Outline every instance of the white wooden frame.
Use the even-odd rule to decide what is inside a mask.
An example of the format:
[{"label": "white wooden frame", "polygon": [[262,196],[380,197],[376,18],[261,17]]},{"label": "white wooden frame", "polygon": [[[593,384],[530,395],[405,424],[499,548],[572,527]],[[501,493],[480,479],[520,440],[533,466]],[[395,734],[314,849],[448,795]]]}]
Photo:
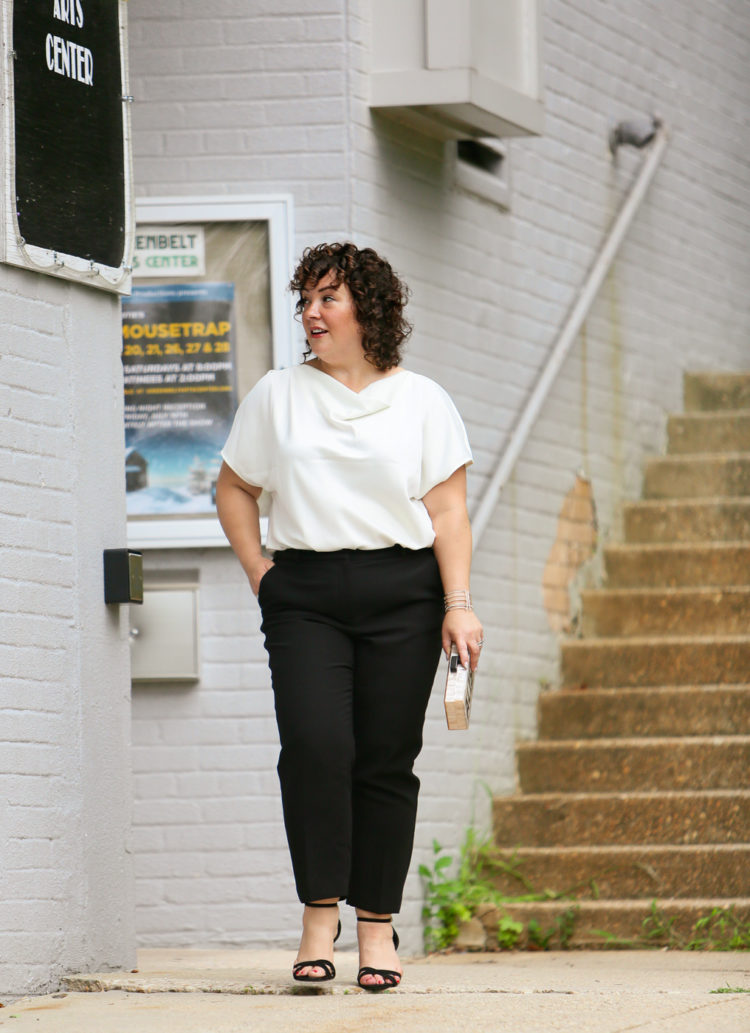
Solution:
[{"label": "white wooden frame", "polygon": [[[137,198],[136,204],[136,227],[149,224],[230,222],[235,221],[267,221],[269,231],[269,242],[272,355],[274,368],[285,368],[298,360],[294,331],[293,299],[286,289],[292,270],[293,244],[293,199],[291,195],[234,195]],[[213,516],[176,516],[128,518],[128,547],[139,549],[191,548],[229,546],[217,518]]]}]

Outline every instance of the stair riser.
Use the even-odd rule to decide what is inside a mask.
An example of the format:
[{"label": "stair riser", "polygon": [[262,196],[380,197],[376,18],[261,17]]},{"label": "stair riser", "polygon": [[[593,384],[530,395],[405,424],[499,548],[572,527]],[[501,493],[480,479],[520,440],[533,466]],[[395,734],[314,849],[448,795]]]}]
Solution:
[{"label": "stair riser", "polygon": [[745,635],[750,628],[750,594],[746,591],[719,591],[657,595],[649,594],[619,594],[612,591],[583,592],[582,632],[584,637],[618,637],[648,635]]},{"label": "stair riser", "polygon": [[658,690],[610,692],[583,691],[575,692],[547,692],[539,700],[539,740],[614,738],[620,737],[702,735],[750,735],[750,686],[736,689],[702,690],[698,688],[681,691]]},{"label": "stair riser", "polygon": [[750,458],[662,459],[652,461],[647,464],[644,477],[644,498],[651,499],[702,498],[745,496],[750,495],[750,462]]},{"label": "stair riser", "polygon": [[592,640],[581,640],[564,643],[561,648],[561,672],[563,687],[638,687],[652,685],[721,684],[746,683],[750,669],[750,639],[740,639],[697,640],[689,639],[649,643],[644,640],[600,643]]},{"label": "stair riser", "polygon": [[750,541],[750,506],[743,502],[695,504],[686,502],[678,505],[630,503],[624,507],[624,525],[626,542],[635,544],[685,542]]},{"label": "stair riser", "polygon": [[570,745],[552,742],[520,744],[517,751],[519,782],[522,793],[562,792],[596,792],[747,788],[750,781],[750,742],[725,740],[693,742],[688,738],[667,746],[663,741],[654,743],[646,739],[637,745],[578,741]]},{"label": "stair riser", "polygon": [[750,413],[719,415],[709,417],[683,415],[670,417],[668,421],[668,452],[673,455],[730,452],[750,452]]},{"label": "stair riser", "polygon": [[[541,945],[528,931],[533,919],[543,935],[557,931],[548,946],[585,947],[675,945],[696,937],[695,923],[736,898],[736,918],[750,921],[750,592],[750,548],[750,375],[697,374],[685,376],[686,405],[694,411],[724,410],[719,416],[682,416],[669,419],[669,456],[649,462],[644,471],[644,501],[624,505],[625,546],[605,549],[608,589],[582,593],[581,639],[565,641],[561,648],[561,693],[545,693],[539,700],[539,740],[517,746],[519,796],[493,801],[494,839],[523,879],[506,874],[496,877],[496,887],[511,898],[533,889],[575,898],[555,903],[522,903],[497,911],[488,906],[480,915],[489,948],[496,944],[498,923],[504,915],[524,923],[520,947]],[[648,940],[654,898],[672,931],[660,941]],[[696,588],[695,592],[615,592],[615,588]]]},{"label": "stair riser", "polygon": [[[651,902],[645,902],[625,907],[616,907],[604,901],[584,904],[574,919],[571,933],[564,944],[569,948],[604,949],[612,945],[613,938],[618,941],[617,946],[641,947],[672,944],[687,943],[706,934],[694,931],[696,923],[707,916],[720,901],[690,903],[690,902],[659,901],[659,920],[675,919],[671,927],[672,940],[649,937],[647,932],[655,927],[649,921]],[[481,918],[488,935],[488,948],[495,942],[497,925],[504,915],[524,924],[525,931],[530,921],[536,921],[543,933],[554,928],[555,917],[571,907],[567,901],[553,905],[543,905],[531,903],[510,905],[499,910],[495,909],[484,911]],[[743,902],[735,906],[734,913],[736,919],[743,923],[750,919],[750,904]],[[518,946],[527,947],[533,945],[526,930]],[[553,949],[563,945],[558,936],[547,945]],[[733,902],[727,899],[726,906]]]},{"label": "stair riser", "polygon": [[712,587],[747,586],[750,567],[750,546],[727,546],[719,549],[697,545],[674,548],[640,549],[636,546],[626,548],[615,547],[604,550],[604,554],[607,583],[611,588]]},{"label": "stair riser", "polygon": [[699,850],[687,847],[668,849],[634,847],[624,851],[581,850],[529,855],[522,850],[504,857],[510,863],[521,861],[519,870],[525,881],[506,875],[495,876],[493,882],[498,890],[509,897],[524,894],[530,885],[536,891],[551,891],[580,899],[599,900],[707,897],[750,897],[750,844],[741,849],[726,851],[714,848]]},{"label": "stair riser", "polygon": [[534,847],[609,845],[688,845],[750,842],[750,798],[746,793],[721,794],[657,794],[646,796],[549,796],[543,799],[518,797],[498,798],[493,801],[493,827],[497,846],[512,849],[519,846]]},{"label": "stair riser", "polygon": [[684,406],[686,411],[707,411],[738,410],[750,408],[750,374],[714,374],[708,373],[684,374]]}]

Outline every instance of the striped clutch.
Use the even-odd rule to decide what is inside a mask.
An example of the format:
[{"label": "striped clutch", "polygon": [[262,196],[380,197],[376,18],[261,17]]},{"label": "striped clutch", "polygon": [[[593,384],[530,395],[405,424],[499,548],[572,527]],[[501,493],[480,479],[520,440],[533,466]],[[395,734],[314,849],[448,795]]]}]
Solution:
[{"label": "striped clutch", "polygon": [[449,658],[444,697],[445,711],[448,729],[453,730],[468,730],[474,684],[474,672],[460,664],[458,654],[452,650]]}]

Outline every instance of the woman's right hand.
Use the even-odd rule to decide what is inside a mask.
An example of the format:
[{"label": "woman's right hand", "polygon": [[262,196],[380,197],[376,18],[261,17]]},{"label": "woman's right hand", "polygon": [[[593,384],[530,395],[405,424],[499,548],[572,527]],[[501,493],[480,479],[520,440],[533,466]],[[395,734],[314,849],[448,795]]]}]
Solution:
[{"label": "woman's right hand", "polygon": [[265,575],[274,565],[273,561],[267,557],[262,557],[247,573],[248,579],[253,593],[257,598],[261,580]]}]

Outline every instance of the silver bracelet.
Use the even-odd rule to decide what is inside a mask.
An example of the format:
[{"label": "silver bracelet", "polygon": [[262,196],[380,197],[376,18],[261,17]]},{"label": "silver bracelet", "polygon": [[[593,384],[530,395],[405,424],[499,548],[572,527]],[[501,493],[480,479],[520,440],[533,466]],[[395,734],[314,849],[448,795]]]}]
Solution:
[{"label": "silver bracelet", "polygon": [[452,590],[444,595],[444,605],[446,614],[449,610],[460,609],[468,611],[473,611],[470,591],[466,589]]}]

